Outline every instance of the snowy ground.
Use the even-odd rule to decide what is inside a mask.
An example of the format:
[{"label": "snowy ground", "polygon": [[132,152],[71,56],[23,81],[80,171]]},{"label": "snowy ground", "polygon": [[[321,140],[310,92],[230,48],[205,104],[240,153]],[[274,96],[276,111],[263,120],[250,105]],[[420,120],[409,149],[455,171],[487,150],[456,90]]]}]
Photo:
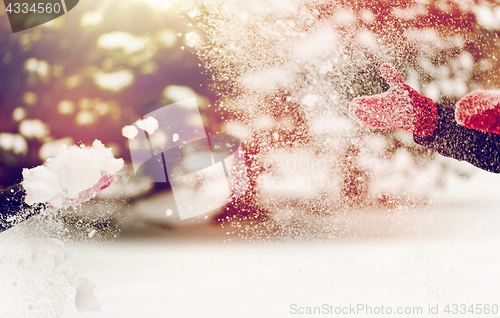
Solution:
[{"label": "snowy ground", "polygon": [[[395,214],[370,211],[359,214],[353,234],[342,239],[316,242],[299,242],[291,240],[287,243],[267,242],[251,243],[240,240],[227,241],[226,229],[198,223],[178,223],[162,230],[150,228],[155,237],[138,239],[131,232],[110,242],[64,243],[49,237],[26,237],[17,232],[6,232],[0,235],[0,317],[278,317],[301,316],[291,308],[322,306],[347,307],[361,304],[375,308],[422,307],[422,314],[391,315],[405,317],[449,317],[444,311],[446,304],[479,304],[500,305],[500,209],[500,179],[498,175],[479,173],[471,181],[454,180],[437,207]],[[153,213],[158,204],[143,202],[141,207]],[[439,315],[428,315],[429,306],[439,305]],[[369,317],[374,316],[361,311],[350,316]],[[97,311],[78,311],[77,306],[81,309],[101,309]],[[468,313],[460,316],[482,316]]]}]

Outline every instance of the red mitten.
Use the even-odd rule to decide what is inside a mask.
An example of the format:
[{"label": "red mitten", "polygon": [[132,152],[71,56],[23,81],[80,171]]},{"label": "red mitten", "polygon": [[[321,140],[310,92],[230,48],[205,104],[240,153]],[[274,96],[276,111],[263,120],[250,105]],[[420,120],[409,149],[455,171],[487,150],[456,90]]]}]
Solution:
[{"label": "red mitten", "polygon": [[500,134],[500,90],[489,91],[485,90],[479,90],[470,93],[461,98],[456,104],[455,115],[456,120],[459,124],[469,128],[475,129],[487,132]]},{"label": "red mitten", "polygon": [[384,78],[390,86],[389,90],[382,94],[371,96],[366,96],[355,98],[349,105],[349,116],[361,124],[370,128],[383,129],[400,129],[412,131],[415,135],[423,137],[430,135],[437,128],[438,118],[438,114],[437,107],[431,99],[420,94],[405,83],[403,78],[391,64],[382,64],[380,70]]}]

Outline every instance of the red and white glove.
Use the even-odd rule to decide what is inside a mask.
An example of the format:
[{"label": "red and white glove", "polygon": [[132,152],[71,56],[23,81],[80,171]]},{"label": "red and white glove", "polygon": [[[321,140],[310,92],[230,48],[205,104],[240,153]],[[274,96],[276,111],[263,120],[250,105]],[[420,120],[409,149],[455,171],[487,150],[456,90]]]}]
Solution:
[{"label": "red and white glove", "polygon": [[386,92],[378,95],[357,97],[349,104],[349,113],[350,117],[362,125],[370,128],[381,129],[401,129],[410,131],[417,136],[424,137],[429,135],[436,129],[438,122],[438,113],[436,105],[431,99],[420,94],[405,83],[403,78],[393,66],[389,64],[382,64],[380,70],[385,80],[390,85],[390,89]]},{"label": "red and white glove", "polygon": [[487,132],[500,134],[500,90],[494,90],[490,91],[484,90],[479,90],[470,93],[461,98],[456,104],[455,115],[456,121],[462,126]]}]

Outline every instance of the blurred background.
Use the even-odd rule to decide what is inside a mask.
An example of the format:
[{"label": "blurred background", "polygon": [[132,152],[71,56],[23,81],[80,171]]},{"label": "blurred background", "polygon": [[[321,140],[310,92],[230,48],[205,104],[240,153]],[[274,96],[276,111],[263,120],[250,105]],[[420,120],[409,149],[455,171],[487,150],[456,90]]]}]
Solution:
[{"label": "blurred background", "polygon": [[[41,26],[18,33],[12,34],[4,6],[0,15],[2,61],[1,66],[1,120],[0,186],[5,187],[21,181],[21,169],[38,165],[56,152],[61,144],[71,145],[80,143],[89,144],[95,139],[99,139],[114,150],[115,155],[130,162],[127,139],[122,135],[122,128],[133,123],[144,114],[178,100],[202,95],[201,109],[205,108],[216,100],[216,94],[209,87],[209,82],[192,47],[196,44],[188,37],[196,28],[189,25],[189,16],[174,12],[166,6],[140,1],[115,2],[81,1],[77,10]],[[216,129],[218,122],[212,120],[207,129]]]}]

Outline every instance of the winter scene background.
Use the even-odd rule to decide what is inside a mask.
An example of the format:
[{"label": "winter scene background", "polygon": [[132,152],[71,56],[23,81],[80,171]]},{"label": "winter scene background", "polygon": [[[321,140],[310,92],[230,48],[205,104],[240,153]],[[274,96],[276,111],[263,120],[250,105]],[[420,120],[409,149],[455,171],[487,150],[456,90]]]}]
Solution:
[{"label": "winter scene background", "polygon": [[[22,181],[22,169],[39,165],[59,151],[61,145],[90,144],[97,138],[127,163],[117,182],[88,202],[37,216],[0,234],[0,316],[8,317],[288,317],[325,304],[335,307],[366,306],[392,308],[392,315],[402,307],[401,317],[451,317],[453,304],[467,308],[500,305],[500,214],[500,176],[429,151],[413,142],[410,131],[367,129],[348,117],[348,105],[355,97],[384,93],[389,87],[379,73],[381,63],[392,63],[413,89],[441,104],[452,108],[463,95],[478,89],[499,89],[500,7],[495,1],[422,0],[414,1],[203,0],[181,1],[152,0],[104,1],[85,0],[63,16],[41,26],[13,34],[4,7],[0,5],[0,189]],[[245,154],[247,184],[244,194],[210,213],[180,221],[170,184],[137,179],[132,168],[129,141],[140,128],[135,121],[154,110],[195,96],[207,134],[228,134],[240,138]],[[152,136],[152,140],[165,145],[172,136]],[[374,315],[362,310],[350,316],[370,317]],[[466,316],[495,316],[468,310]],[[431,313],[428,308],[437,306],[440,313]]]}]

